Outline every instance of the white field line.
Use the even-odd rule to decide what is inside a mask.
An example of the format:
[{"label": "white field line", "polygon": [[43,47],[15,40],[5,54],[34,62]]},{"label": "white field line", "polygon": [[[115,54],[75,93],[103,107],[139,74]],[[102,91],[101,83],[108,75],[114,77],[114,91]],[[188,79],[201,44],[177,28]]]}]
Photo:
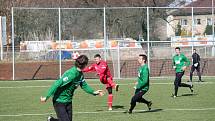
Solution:
[{"label": "white field line", "polygon": [[[6,89],[21,88],[46,88],[51,86],[52,85],[48,85],[46,86],[7,86],[3,87],[5,86],[0,87],[0,89]],[[156,83],[154,82],[149,84],[154,85],[172,85],[173,83],[174,82],[170,83],[171,82],[163,83]],[[192,82],[195,84],[203,84],[201,85],[208,84],[215,84],[215,82]],[[134,85],[134,83],[128,83],[124,84],[120,84],[120,86],[127,85]],[[91,85],[103,85],[101,84],[88,84]]]},{"label": "white field line", "polygon": [[[24,82],[53,82],[56,80],[15,80],[17,81],[9,80],[10,81],[4,80],[6,81],[0,81],[0,83],[13,82],[23,83]],[[150,77],[150,80],[174,80],[175,78],[175,76],[165,76],[161,77]],[[138,78],[127,78],[115,79],[115,78],[113,79],[117,81],[128,80],[135,80]],[[215,79],[215,76],[202,76],[203,79]],[[85,79],[88,80],[90,83],[90,81],[95,82],[93,81],[97,81],[100,79]],[[190,77],[185,75],[184,78],[184,79],[188,79]],[[193,76],[193,79],[197,79],[197,76]]]},{"label": "white field line", "polygon": [[[33,113],[27,113],[13,114],[9,114],[5,115],[7,114],[3,115],[5,114],[1,115],[0,113],[0,117],[10,117],[25,116],[35,116],[48,115],[46,116],[54,114],[55,116],[55,113],[51,112],[53,113],[43,113],[39,114]],[[215,110],[215,108],[189,108],[181,109],[183,108],[179,109],[175,109],[171,108],[173,109],[159,109],[160,111],[204,111]],[[125,110],[120,110],[122,111],[96,111],[92,112],[94,111],[90,112],[75,112],[72,114],[95,114],[110,113],[125,113]],[[156,112],[154,111],[159,110],[157,109],[152,109],[151,111],[145,110],[135,110],[132,112]]]}]

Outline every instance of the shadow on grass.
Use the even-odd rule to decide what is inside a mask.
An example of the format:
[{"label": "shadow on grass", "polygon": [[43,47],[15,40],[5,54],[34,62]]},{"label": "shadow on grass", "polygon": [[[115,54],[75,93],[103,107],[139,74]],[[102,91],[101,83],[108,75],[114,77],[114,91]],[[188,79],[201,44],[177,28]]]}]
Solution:
[{"label": "shadow on grass", "polygon": [[150,110],[140,111],[136,111],[132,113],[143,113],[156,112],[162,111],[164,109],[152,109],[149,111]]},{"label": "shadow on grass", "polygon": [[199,94],[197,94],[183,94],[180,96],[195,96]]},{"label": "shadow on grass", "polygon": [[[157,112],[164,110],[162,109],[151,109],[150,111],[148,110],[136,111],[134,110],[132,113],[132,114],[137,113],[144,113]],[[126,112],[122,112],[124,113],[128,113],[128,111],[124,111]]]},{"label": "shadow on grass", "polygon": [[[176,97],[177,99],[177,97],[190,96],[197,96],[199,94],[194,93],[190,93],[188,94],[183,94]],[[173,98],[173,95],[170,97]]]},{"label": "shadow on grass", "polygon": [[[120,105],[115,105],[111,107],[114,109],[124,109],[124,106]],[[99,110],[95,110],[98,111],[105,111],[101,109]],[[106,107],[108,106],[103,106]]]},{"label": "shadow on grass", "polygon": [[119,105],[115,105],[111,107],[114,109],[124,109],[124,106]]}]

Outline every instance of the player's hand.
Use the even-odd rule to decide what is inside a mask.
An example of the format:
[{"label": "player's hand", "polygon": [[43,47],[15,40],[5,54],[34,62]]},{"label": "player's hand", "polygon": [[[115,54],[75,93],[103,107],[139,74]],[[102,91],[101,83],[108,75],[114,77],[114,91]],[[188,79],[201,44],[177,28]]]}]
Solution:
[{"label": "player's hand", "polygon": [[182,70],[185,71],[187,67],[185,65],[184,67],[183,65]]},{"label": "player's hand", "polygon": [[41,95],[40,100],[42,102],[46,102],[46,97],[42,97]]},{"label": "player's hand", "polygon": [[197,67],[198,65],[198,63],[195,63],[194,66]]},{"label": "player's hand", "polygon": [[94,94],[102,96],[104,95],[104,91],[102,90],[96,90],[98,91],[94,91]]},{"label": "player's hand", "polygon": [[138,82],[135,82],[135,86],[132,88],[136,89],[136,84],[137,86]]},{"label": "player's hand", "polygon": [[135,82],[135,87],[138,83],[139,82]]}]

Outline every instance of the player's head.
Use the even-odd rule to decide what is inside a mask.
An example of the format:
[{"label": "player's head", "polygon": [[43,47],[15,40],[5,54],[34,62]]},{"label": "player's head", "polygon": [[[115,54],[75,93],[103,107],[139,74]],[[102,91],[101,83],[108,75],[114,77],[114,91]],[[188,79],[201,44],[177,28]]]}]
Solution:
[{"label": "player's head", "polygon": [[101,55],[100,54],[96,54],[95,56],[94,54],[94,61],[98,64],[99,63],[101,59]]},{"label": "player's head", "polygon": [[140,54],[138,58],[138,62],[141,64],[145,64],[147,61],[147,56],[144,54]]},{"label": "player's head", "polygon": [[75,61],[75,66],[81,69],[85,68],[87,66],[89,58],[88,60],[88,57],[85,55],[80,55]]},{"label": "player's head", "polygon": [[180,53],[180,47],[176,47],[175,50],[176,54],[179,55]]},{"label": "player's head", "polygon": [[193,52],[194,53],[196,53],[196,49],[194,47]]}]

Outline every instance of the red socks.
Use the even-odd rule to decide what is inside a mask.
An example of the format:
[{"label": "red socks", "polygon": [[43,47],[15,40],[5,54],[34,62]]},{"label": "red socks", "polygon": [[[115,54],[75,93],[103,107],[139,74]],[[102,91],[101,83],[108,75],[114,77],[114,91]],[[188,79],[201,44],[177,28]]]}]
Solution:
[{"label": "red socks", "polygon": [[108,96],[108,107],[111,108],[112,108],[113,96],[114,95],[110,94]]}]

